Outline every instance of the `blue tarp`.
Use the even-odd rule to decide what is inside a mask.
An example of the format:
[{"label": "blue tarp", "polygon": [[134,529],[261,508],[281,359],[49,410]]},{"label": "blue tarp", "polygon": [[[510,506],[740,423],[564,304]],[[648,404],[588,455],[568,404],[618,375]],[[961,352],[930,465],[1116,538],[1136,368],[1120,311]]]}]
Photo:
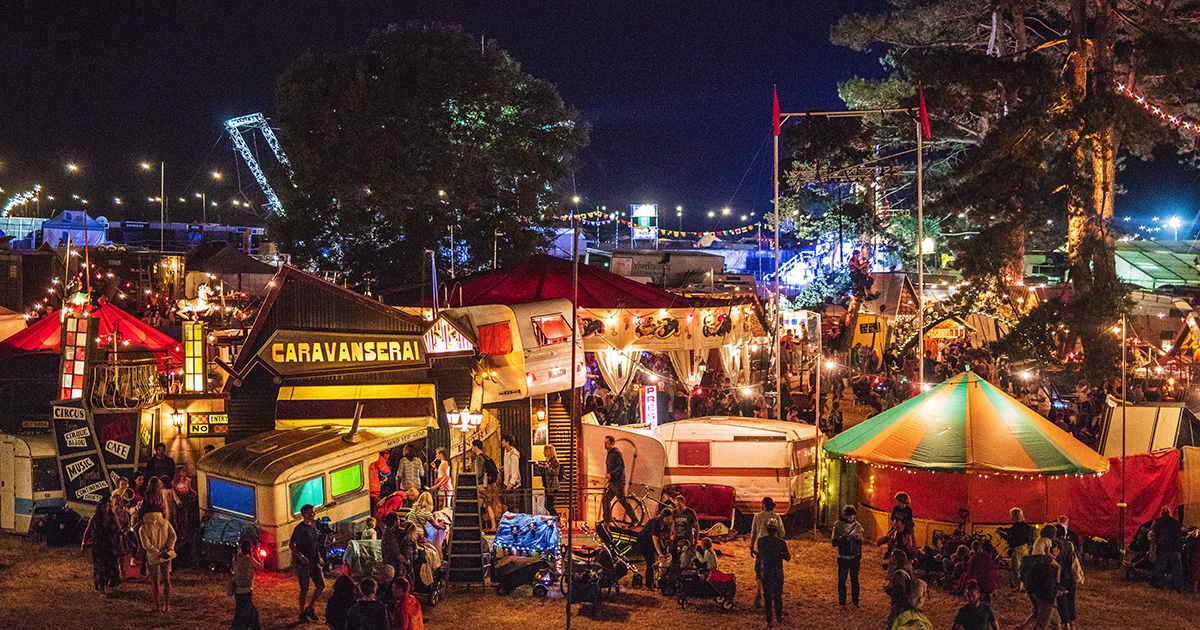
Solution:
[{"label": "blue tarp", "polygon": [[497,528],[493,547],[528,552],[536,551],[543,552],[557,552],[559,535],[557,517],[505,512]]}]

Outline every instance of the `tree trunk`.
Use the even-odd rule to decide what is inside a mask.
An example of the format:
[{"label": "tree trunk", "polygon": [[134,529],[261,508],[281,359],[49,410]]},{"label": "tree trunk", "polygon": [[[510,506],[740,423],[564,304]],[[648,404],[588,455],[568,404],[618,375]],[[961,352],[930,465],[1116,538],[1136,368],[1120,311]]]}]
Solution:
[{"label": "tree trunk", "polygon": [[[1092,252],[1094,281],[1100,286],[1115,286],[1117,281],[1114,256],[1114,241],[1112,230],[1115,195],[1115,167],[1118,139],[1113,114],[1109,110],[1103,119],[1101,127],[1092,133],[1092,197],[1094,217],[1096,224],[1095,241]],[[1103,96],[1112,96],[1115,77],[1113,50],[1116,39],[1116,0],[1096,0],[1095,41],[1092,50],[1094,61],[1094,83],[1092,90],[1093,99]]]},{"label": "tree trunk", "polygon": [[[1090,143],[1086,136],[1082,117],[1077,117],[1067,135],[1071,146],[1070,165],[1074,182],[1068,188],[1068,242],[1067,247],[1072,285],[1077,293],[1086,293],[1092,286],[1092,245],[1094,238],[1093,208],[1091,190],[1085,195],[1085,187],[1092,168],[1087,155]],[[1072,105],[1079,107],[1087,96],[1087,72],[1088,60],[1086,35],[1087,11],[1088,0],[1071,0],[1069,48],[1068,52],[1069,92],[1068,97]]]}]

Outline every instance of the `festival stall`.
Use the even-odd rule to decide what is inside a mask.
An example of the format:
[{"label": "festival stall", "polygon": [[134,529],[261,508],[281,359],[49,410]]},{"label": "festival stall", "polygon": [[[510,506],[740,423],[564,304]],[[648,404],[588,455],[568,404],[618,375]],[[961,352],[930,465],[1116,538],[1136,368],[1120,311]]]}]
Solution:
[{"label": "festival stall", "polygon": [[[102,346],[114,345],[119,350],[134,346],[146,348],[155,354],[163,369],[168,364],[182,365],[182,348],[180,342],[111,304],[107,303],[89,311],[89,316],[98,319],[98,335]],[[49,314],[26,328],[0,342],[23,351],[58,351],[60,346],[63,315],[62,310]]]},{"label": "festival stall", "polygon": [[[881,535],[886,529],[895,492],[908,493],[917,519],[917,543],[927,543],[936,529],[948,532],[961,522],[970,530],[984,529],[1008,522],[1010,508],[1022,507],[1029,522],[1042,522],[1059,514],[1072,488],[1058,481],[1103,473],[1109,469],[1109,461],[988,382],[968,370],[926,392],[849,429],[824,444],[830,456],[860,465],[845,468],[857,470],[858,497],[870,534]],[[844,470],[840,476],[843,486],[850,485]]]}]

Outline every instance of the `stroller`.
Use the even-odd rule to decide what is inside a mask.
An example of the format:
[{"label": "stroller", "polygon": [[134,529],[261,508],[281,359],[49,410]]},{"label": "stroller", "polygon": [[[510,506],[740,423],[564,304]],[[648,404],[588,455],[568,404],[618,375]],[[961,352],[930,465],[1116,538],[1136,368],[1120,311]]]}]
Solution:
[{"label": "stroller", "polygon": [[547,594],[549,585],[558,579],[554,569],[558,556],[558,526],[556,517],[506,513],[501,518],[492,547],[491,580],[496,586],[497,593],[503,595],[524,584],[532,584],[534,594],[540,598]]},{"label": "stroller", "polygon": [[1138,527],[1133,538],[1128,547],[1124,566],[1127,579],[1137,578],[1148,579],[1153,575],[1155,568],[1155,563],[1152,557],[1152,545],[1150,539],[1150,533],[1154,521],[1149,521]]},{"label": "stroller", "polygon": [[[414,577],[413,592],[418,595],[424,596],[429,606],[436,606],[445,594],[447,590],[446,580],[447,570],[444,562],[439,558],[432,557],[436,552],[419,545],[413,566]],[[440,564],[437,569],[430,569],[428,577],[424,576],[425,565],[435,560]]]},{"label": "stroller", "polygon": [[201,558],[211,570],[226,569],[231,565],[238,546],[242,540],[251,540],[257,548],[260,541],[258,527],[252,522],[220,514],[215,514],[202,522],[199,544]]},{"label": "stroller", "polygon": [[706,572],[695,569],[682,569],[673,565],[658,580],[660,591],[666,597],[675,596],[680,607],[684,607],[689,599],[704,599],[713,600],[725,610],[732,610],[736,587],[736,580],[733,575],[718,571]]},{"label": "stroller", "polygon": [[573,560],[571,589],[573,602],[588,603],[596,606],[615,590],[619,595],[620,589],[619,581],[632,571],[638,579],[640,575],[623,556],[615,552],[596,537],[597,542],[602,542],[599,547],[588,549],[572,549]]}]

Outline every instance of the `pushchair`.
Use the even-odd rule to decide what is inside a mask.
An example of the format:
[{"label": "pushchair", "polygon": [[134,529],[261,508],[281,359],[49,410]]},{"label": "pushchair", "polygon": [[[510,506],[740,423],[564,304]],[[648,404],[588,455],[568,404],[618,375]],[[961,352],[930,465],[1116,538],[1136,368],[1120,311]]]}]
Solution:
[{"label": "pushchair", "polygon": [[558,579],[555,570],[559,553],[558,546],[559,535],[557,517],[506,513],[500,519],[492,547],[491,580],[496,586],[497,593],[504,595],[525,584],[531,584],[535,595],[541,597],[547,594],[549,585]]},{"label": "pushchair", "polygon": [[677,566],[671,566],[658,580],[660,592],[667,597],[675,596],[680,608],[684,607],[689,599],[704,599],[713,600],[725,610],[732,610],[736,587],[736,578],[732,575],[716,570],[710,572],[694,569],[682,569]]},{"label": "pushchair", "polygon": [[[252,522],[220,514],[215,514],[202,521],[199,545],[201,558],[211,570],[221,569],[226,570],[230,567],[238,546],[242,540],[250,540],[257,548],[260,539],[258,527]],[[136,541],[132,544],[137,545]]]},{"label": "pushchair", "polygon": [[[633,575],[631,581],[634,588],[640,587],[643,583],[644,578],[633,563],[627,558],[627,554],[632,550],[637,534],[631,530],[608,526],[602,523],[597,525],[595,532],[591,532],[584,524],[583,531],[589,534],[595,542],[599,544],[599,549],[574,549],[575,558],[591,561],[594,557],[609,574],[607,582],[619,592],[619,580],[627,575]],[[607,557],[602,556],[599,552],[601,548],[607,552]]]},{"label": "pushchair", "polygon": [[428,578],[423,577],[425,565],[436,558],[430,557],[432,553],[421,545],[417,551],[413,566],[414,577],[413,592],[418,595],[424,596],[429,606],[436,606],[445,594],[447,590],[446,580],[447,570],[445,563],[438,558],[439,566],[435,569],[431,569]]},{"label": "pushchair", "polygon": [[1151,553],[1152,549],[1150,534],[1154,521],[1149,521],[1138,527],[1132,540],[1129,544],[1124,564],[1126,579],[1138,578],[1148,579],[1153,575],[1155,568],[1155,563]]}]

